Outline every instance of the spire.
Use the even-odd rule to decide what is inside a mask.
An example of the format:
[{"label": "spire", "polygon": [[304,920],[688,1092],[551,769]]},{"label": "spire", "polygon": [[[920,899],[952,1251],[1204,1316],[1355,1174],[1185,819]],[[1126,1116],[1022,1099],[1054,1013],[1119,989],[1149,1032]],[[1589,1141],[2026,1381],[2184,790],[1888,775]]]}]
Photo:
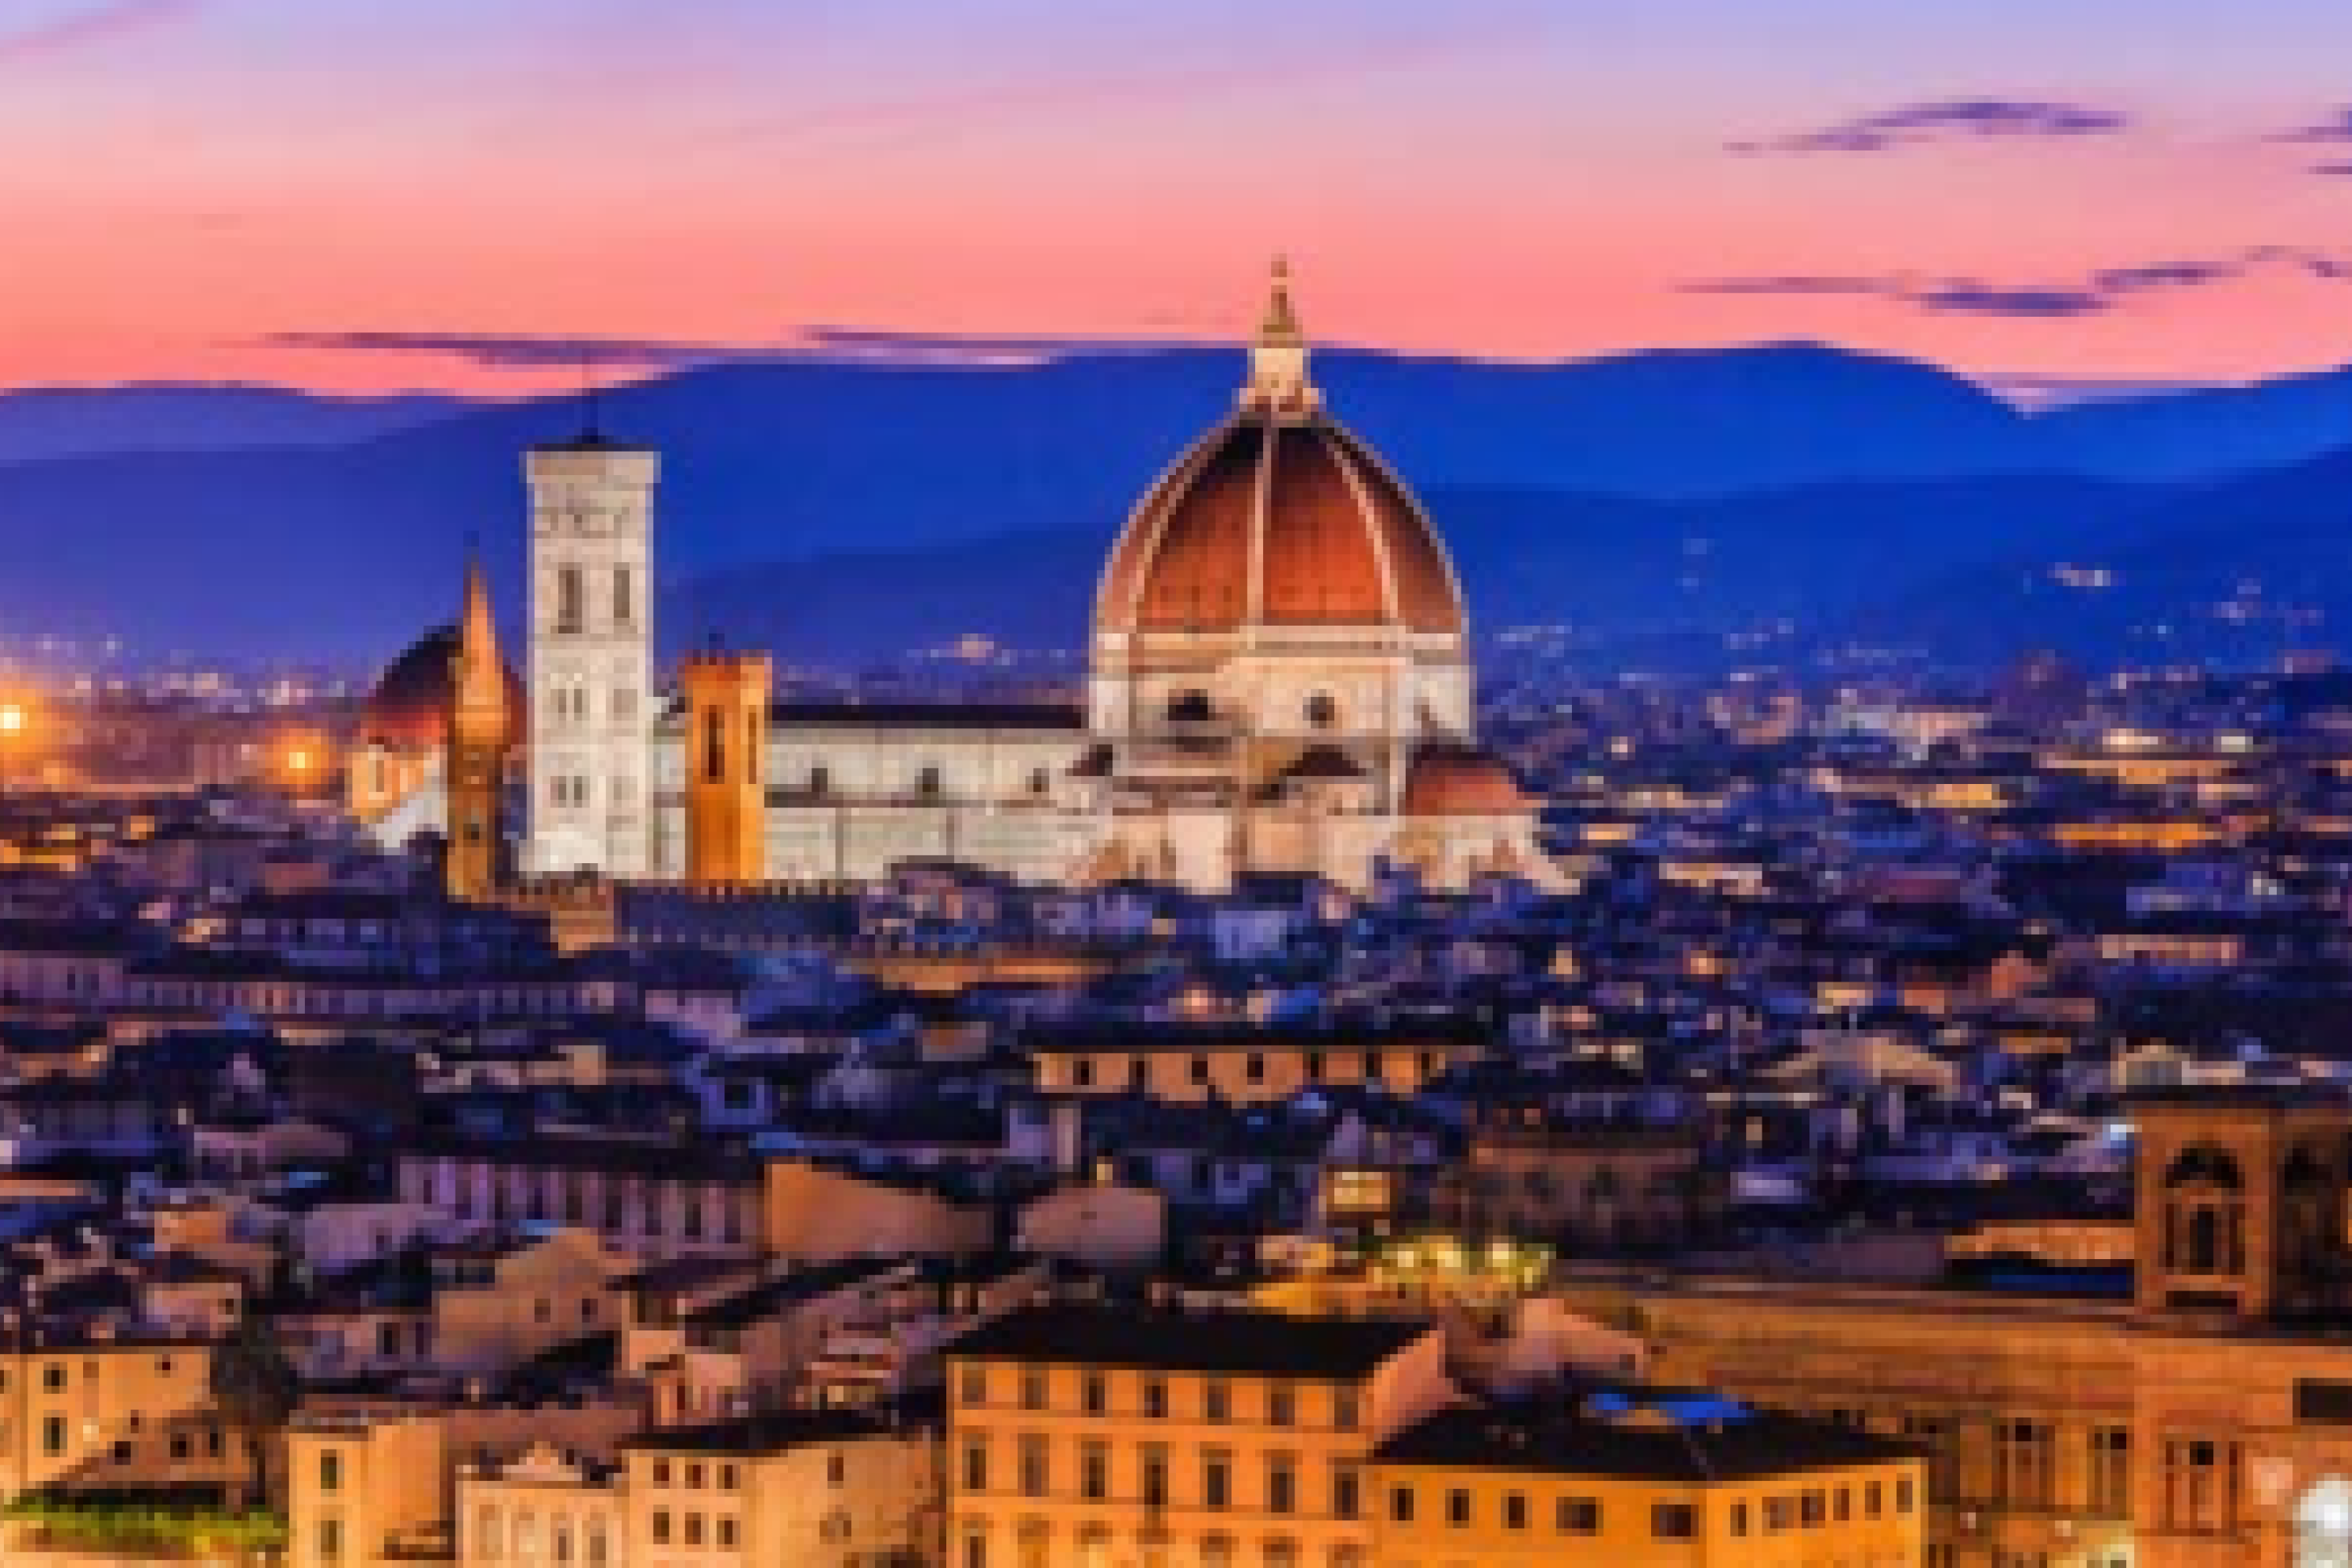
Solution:
[{"label": "spire", "polygon": [[469,552],[452,688],[455,721],[484,728],[495,726],[501,733],[507,721],[505,673],[498,645],[489,593],[478,552]]},{"label": "spire", "polygon": [[1295,419],[1312,414],[1319,405],[1319,395],[1307,377],[1307,345],[1290,295],[1290,273],[1286,258],[1278,255],[1273,261],[1267,304],[1250,352],[1249,378],[1241,396],[1242,406]]},{"label": "spire", "polygon": [[1305,342],[1289,292],[1289,266],[1286,257],[1277,254],[1272,261],[1269,298],[1266,311],[1258,332],[1258,342],[1262,345],[1298,345]]}]

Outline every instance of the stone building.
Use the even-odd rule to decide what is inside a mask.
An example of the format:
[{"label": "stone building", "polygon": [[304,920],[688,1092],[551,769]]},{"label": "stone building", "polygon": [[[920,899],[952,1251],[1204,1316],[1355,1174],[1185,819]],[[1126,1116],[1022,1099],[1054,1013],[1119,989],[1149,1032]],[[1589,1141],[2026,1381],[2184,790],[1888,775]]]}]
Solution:
[{"label": "stone building", "polygon": [[1992,1288],[1892,1287],[1582,1270],[1566,1285],[1571,1306],[1640,1325],[1660,1376],[1917,1441],[1929,1448],[1929,1562],[1941,1568],[2340,1568],[2352,1559],[2352,1341],[2342,1329],[2352,1300],[2352,1252],[2346,1241],[2346,1151],[2352,1146],[2352,1105],[2332,1096],[2236,1088],[2160,1091],[2137,1100],[2134,1262],[2130,1292],[2062,1294],[2067,1279],[1997,1281]]},{"label": "stone building", "polygon": [[[528,875],[726,883],[873,881],[909,860],[960,860],[1037,883],[1149,879],[1218,891],[1251,872],[1303,873],[1362,889],[1382,866],[1412,869],[1430,887],[1460,888],[1489,875],[1557,880],[1533,834],[1533,805],[1500,761],[1478,746],[1468,614],[1437,529],[1400,478],[1324,406],[1284,276],[1278,272],[1235,406],[1150,485],[1111,552],[1096,601],[1084,704],[808,704],[773,701],[764,658],[711,654],[686,661],[674,700],[656,696],[651,604],[657,455],[588,434],[527,457],[531,510],[527,835],[520,861]],[[415,829],[439,770],[438,731],[376,721],[382,739],[358,757],[352,804],[384,837]]]}]

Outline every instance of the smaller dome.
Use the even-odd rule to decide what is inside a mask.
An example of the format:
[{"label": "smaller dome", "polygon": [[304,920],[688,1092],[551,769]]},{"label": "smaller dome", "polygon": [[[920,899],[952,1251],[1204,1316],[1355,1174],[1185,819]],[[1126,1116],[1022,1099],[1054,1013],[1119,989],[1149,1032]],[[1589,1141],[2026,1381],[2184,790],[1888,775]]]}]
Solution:
[{"label": "smaller dome", "polygon": [[1402,809],[1405,816],[1500,816],[1525,812],[1532,804],[1505,764],[1486,752],[1472,747],[1427,745],[1417,752],[1408,772]]},{"label": "smaller dome", "polygon": [[[380,673],[362,709],[359,733],[360,742],[398,749],[436,747],[445,743],[448,718],[454,699],[455,660],[459,643],[459,629],[454,624],[433,629],[397,657]],[[525,710],[525,687],[510,664],[504,670],[511,734],[521,735],[520,717]]]}]

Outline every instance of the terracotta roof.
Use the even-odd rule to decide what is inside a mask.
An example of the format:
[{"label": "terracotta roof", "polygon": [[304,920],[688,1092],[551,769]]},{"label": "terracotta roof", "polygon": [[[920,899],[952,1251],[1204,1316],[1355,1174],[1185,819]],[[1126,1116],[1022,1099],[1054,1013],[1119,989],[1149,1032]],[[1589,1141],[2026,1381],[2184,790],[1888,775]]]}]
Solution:
[{"label": "terracotta roof", "polygon": [[1644,1412],[1646,1420],[1612,1419],[1568,1411],[1458,1405],[1436,1412],[1389,1439],[1376,1451],[1379,1461],[1392,1467],[1501,1470],[1541,1475],[1625,1478],[1704,1486],[1826,1469],[1873,1467],[1918,1460],[1919,1450],[1900,1441],[1852,1430],[1823,1420],[1748,1409],[1718,1397],[1692,1394],[1647,1401],[1620,1397],[1606,1403]]},{"label": "terracotta roof", "polygon": [[1315,1319],[1252,1311],[1178,1313],[1156,1309],[1070,1304],[1033,1308],[1004,1317],[948,1345],[946,1354],[973,1359],[1332,1379],[1365,1377],[1432,1331],[1422,1322],[1361,1319]]},{"label": "terracotta roof", "polygon": [[[454,697],[454,662],[459,641],[458,628],[453,625],[434,628],[403,652],[379,675],[363,706],[360,727],[361,741],[393,747],[427,747],[442,745]],[[510,736],[520,737],[526,700],[525,686],[509,663],[505,668]]]},{"label": "terracotta roof", "polygon": [[1461,635],[1466,624],[1452,568],[1431,524],[1413,497],[1374,454],[1342,426],[1319,413],[1302,418],[1254,408],[1223,421],[1173,466],[1135,510],[1110,559],[1097,599],[1097,625],[1105,630],[1231,630],[1244,625],[1391,626],[1420,632]]}]

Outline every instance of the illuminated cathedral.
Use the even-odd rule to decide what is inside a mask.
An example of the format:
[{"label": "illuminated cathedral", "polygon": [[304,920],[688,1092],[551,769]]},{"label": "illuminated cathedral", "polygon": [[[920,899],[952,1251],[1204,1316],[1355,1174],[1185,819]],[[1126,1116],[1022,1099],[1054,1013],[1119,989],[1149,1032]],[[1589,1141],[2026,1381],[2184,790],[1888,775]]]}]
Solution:
[{"label": "illuminated cathedral", "polygon": [[[389,842],[429,825],[459,847],[480,816],[481,746],[451,748],[461,692],[475,706],[467,733],[520,744],[526,788],[520,868],[525,874],[729,884],[876,879],[908,859],[960,860],[1034,882],[1157,879],[1214,891],[1252,872],[1309,874],[1358,889],[1389,868],[1443,889],[1504,876],[1549,886],[1557,876],[1535,840],[1534,804],[1477,740],[1474,675],[1462,590],[1436,529],[1402,479],[1324,406],[1284,274],[1278,268],[1235,405],[1149,487],[1112,550],[1097,593],[1084,705],[826,705],[776,702],[764,656],[713,653],[688,657],[667,694],[656,688],[651,594],[658,454],[588,433],[527,455],[531,522],[527,681],[502,681],[486,614],[476,631],[472,582],[464,634],[442,633],[395,662],[373,698],[352,770],[352,809]],[[495,692],[506,702],[499,725],[480,710]]]}]

